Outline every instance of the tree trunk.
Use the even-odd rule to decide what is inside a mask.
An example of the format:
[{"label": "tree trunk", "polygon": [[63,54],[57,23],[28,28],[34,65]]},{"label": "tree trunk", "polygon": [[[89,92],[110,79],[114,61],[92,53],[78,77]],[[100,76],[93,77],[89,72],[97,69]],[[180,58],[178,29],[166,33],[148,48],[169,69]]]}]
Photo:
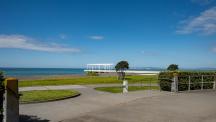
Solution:
[{"label": "tree trunk", "polygon": [[126,79],[125,78],[125,72],[122,72],[122,80]]},{"label": "tree trunk", "polygon": [[123,71],[119,71],[117,72],[118,78],[118,80],[124,80],[125,78],[125,72]]}]

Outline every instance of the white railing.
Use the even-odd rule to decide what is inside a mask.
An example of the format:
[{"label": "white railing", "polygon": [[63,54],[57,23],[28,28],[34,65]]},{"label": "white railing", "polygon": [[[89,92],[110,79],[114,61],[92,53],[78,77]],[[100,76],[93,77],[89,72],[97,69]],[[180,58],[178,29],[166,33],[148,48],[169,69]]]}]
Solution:
[{"label": "white railing", "polygon": [[[125,73],[129,73],[140,74],[158,74],[161,72],[159,71],[144,71],[130,70],[126,70]],[[101,70],[84,70],[84,72],[92,72],[105,73],[114,73],[117,71],[115,70],[103,70],[99,69]]]},{"label": "white railing", "polygon": [[[209,88],[204,88],[205,84],[212,84],[212,86],[210,85],[212,88],[213,89],[215,90],[216,88],[216,76],[212,75],[203,75],[199,76],[179,76],[178,79],[178,80],[183,77],[188,79],[188,81],[186,83],[178,82],[178,87],[181,83],[183,85],[187,85],[188,89],[187,87],[188,91],[189,91],[193,90],[191,88],[192,85],[196,85],[199,84],[201,88],[199,89],[202,90],[207,89]],[[195,78],[197,77],[197,79],[198,77],[197,82],[193,82],[191,79],[195,77]],[[212,79],[213,80],[209,80],[207,79],[206,81],[205,77]],[[193,89],[196,90],[200,90],[198,89]],[[202,81],[199,81],[200,80]]]}]

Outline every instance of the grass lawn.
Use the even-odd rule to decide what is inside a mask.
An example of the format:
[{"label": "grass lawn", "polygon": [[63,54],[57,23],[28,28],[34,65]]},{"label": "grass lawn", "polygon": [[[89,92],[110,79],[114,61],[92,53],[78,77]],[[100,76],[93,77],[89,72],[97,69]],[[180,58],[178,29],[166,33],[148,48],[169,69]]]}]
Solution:
[{"label": "grass lawn", "polygon": [[[122,93],[122,87],[98,87],[94,89],[96,89],[96,90],[108,92],[113,93]],[[152,87],[146,86],[129,86],[128,90],[131,91],[146,90],[159,90],[159,86],[150,86]]]},{"label": "grass lawn", "polygon": [[21,103],[25,103],[42,102],[51,101],[58,100],[66,98],[75,96],[79,94],[79,92],[72,90],[42,90],[38,91],[27,91],[19,92],[23,95],[20,97],[20,101]]},{"label": "grass lawn", "polygon": [[[122,81],[121,80],[117,80],[117,77],[109,77],[91,76],[84,76],[82,77],[67,78],[57,79],[50,79],[40,80],[36,80],[20,81],[19,83],[19,87],[34,86],[38,86],[55,85],[76,85],[95,84],[103,84],[118,83],[122,83]],[[127,79],[129,83],[141,83],[139,82],[145,83],[149,83],[151,80],[151,83],[157,83],[157,77],[159,76],[155,75],[149,76],[150,75],[142,76],[135,75],[133,76],[126,76],[126,80]]]}]

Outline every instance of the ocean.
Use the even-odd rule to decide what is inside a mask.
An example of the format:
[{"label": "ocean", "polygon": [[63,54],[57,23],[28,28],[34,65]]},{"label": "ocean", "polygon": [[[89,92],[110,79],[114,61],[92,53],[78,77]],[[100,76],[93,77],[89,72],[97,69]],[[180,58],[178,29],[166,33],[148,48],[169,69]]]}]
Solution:
[{"label": "ocean", "polygon": [[[1,68],[0,66],[0,71],[2,71],[3,72],[5,76],[10,77],[17,77],[34,76],[43,76],[60,75],[83,75],[85,74],[84,69],[85,68]],[[137,68],[133,68],[130,70],[134,70],[149,71],[159,71],[162,69],[154,68],[141,68],[143,69]]]},{"label": "ocean", "polygon": [[29,76],[39,76],[56,75],[83,75],[84,73],[84,69],[80,68],[0,68],[0,72],[1,70],[4,74],[4,75],[8,77],[8,76],[12,77]]},{"label": "ocean", "polygon": [[[84,68],[1,68],[0,66],[0,71],[2,71],[3,72],[5,76],[10,77],[15,77],[36,76],[44,76],[61,75],[85,75]],[[146,67],[144,68],[130,68],[130,70],[150,71],[162,71],[166,69],[158,68]],[[196,70],[204,71],[202,70],[215,71],[216,69],[216,68],[204,68],[200,69],[196,68],[198,69],[183,69],[186,70]]]}]

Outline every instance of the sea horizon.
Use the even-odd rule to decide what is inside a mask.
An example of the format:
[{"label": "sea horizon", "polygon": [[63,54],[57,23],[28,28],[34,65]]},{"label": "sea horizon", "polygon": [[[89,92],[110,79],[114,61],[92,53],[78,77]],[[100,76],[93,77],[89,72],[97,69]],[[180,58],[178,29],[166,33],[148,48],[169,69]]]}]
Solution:
[{"label": "sea horizon", "polygon": [[[27,76],[43,76],[60,75],[83,75],[85,74],[84,70],[87,68],[30,68],[6,67],[0,67],[0,71],[2,71],[3,72],[5,76],[9,77],[10,76],[14,77]],[[162,71],[166,70],[165,68],[153,67],[132,67],[128,70],[146,71]],[[184,70],[188,71],[192,70],[209,71],[215,71],[216,69],[216,68],[183,68],[180,70]]]}]

